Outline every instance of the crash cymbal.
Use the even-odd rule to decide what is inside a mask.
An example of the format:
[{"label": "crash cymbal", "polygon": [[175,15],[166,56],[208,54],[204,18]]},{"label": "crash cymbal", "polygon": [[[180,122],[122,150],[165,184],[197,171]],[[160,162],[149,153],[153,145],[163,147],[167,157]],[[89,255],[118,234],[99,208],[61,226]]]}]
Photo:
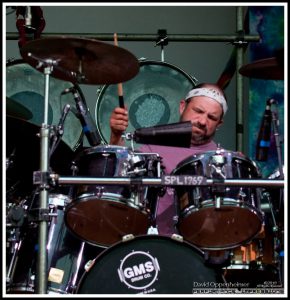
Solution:
[{"label": "crash cymbal", "polygon": [[252,78],[262,79],[279,80],[283,80],[284,78],[284,71],[283,64],[280,63],[278,58],[276,57],[271,57],[273,58],[269,58],[258,60],[252,63],[246,65],[240,68],[239,73],[244,76],[246,76]]},{"label": "crash cymbal", "polygon": [[6,97],[6,114],[13,117],[22,118],[20,119],[28,120],[32,118],[33,116],[32,112],[28,110],[25,106],[22,105],[18,102],[8,97]]},{"label": "crash cymbal", "polygon": [[122,48],[96,40],[80,38],[75,38],[63,36],[56,38],[47,38],[39,39],[27,42],[20,50],[21,54],[25,61],[42,73],[47,62],[53,61],[53,68],[51,76],[74,83],[87,84],[114,84],[124,82],[134,77],[139,72],[139,64],[137,58],[128,51]]}]

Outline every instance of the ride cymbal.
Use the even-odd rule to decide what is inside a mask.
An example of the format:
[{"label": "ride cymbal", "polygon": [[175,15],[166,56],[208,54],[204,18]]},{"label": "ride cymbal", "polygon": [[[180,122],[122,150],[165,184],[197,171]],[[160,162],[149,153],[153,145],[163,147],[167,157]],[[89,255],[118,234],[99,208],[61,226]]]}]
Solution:
[{"label": "ride cymbal", "polygon": [[251,78],[263,79],[278,80],[283,80],[284,78],[284,68],[283,49],[281,49],[276,52],[276,56],[274,57],[258,60],[246,65],[241,67],[239,71],[240,74]]},{"label": "ride cymbal", "polygon": [[51,76],[74,83],[85,84],[114,84],[124,82],[134,77],[139,72],[139,64],[137,58],[127,50],[110,44],[95,40],[62,36],[63,37],[39,39],[27,42],[20,50],[23,59],[29,64],[38,70],[42,72],[49,62],[53,65]]}]

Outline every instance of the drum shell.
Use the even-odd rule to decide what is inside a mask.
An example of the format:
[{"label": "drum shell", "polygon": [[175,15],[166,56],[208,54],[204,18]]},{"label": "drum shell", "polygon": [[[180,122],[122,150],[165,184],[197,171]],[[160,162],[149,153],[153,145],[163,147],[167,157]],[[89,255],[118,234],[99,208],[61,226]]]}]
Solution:
[{"label": "drum shell", "polygon": [[[83,184],[74,188],[73,196],[73,200],[66,209],[65,220],[67,227],[74,235],[90,244],[102,247],[107,247],[121,240],[123,235],[130,234],[145,234],[151,224],[155,223],[156,208],[160,190],[158,187],[150,187],[139,185],[108,185],[104,184],[92,185]],[[108,145],[106,146],[99,146],[87,149],[78,155],[74,161],[77,176],[85,176],[103,178],[128,177],[138,181],[142,177],[157,177],[159,160],[158,155],[152,154],[137,153],[125,147]],[[141,171],[135,174],[136,168]]]},{"label": "drum shell", "polygon": [[[61,194],[50,194],[49,199],[49,212],[54,215],[51,219],[48,225],[48,231],[46,251],[47,251],[47,290],[48,294],[70,294],[74,293],[79,279],[84,271],[84,266],[88,259],[83,255],[84,249],[84,243],[71,235],[64,225],[64,207],[70,201],[68,196]],[[23,227],[23,240],[19,250],[18,256],[12,281],[7,287],[8,294],[17,294],[21,293],[26,294],[35,293],[36,289],[36,280],[38,249],[38,225],[34,222],[30,222],[27,227]]]},{"label": "drum shell", "polygon": [[[196,85],[197,80],[193,77],[187,74],[177,66],[162,61],[142,60],[140,63],[139,73],[134,78],[122,84],[123,88],[123,94],[124,102],[128,110],[129,116],[129,122],[126,132],[133,132],[135,129],[178,122],[179,120],[179,104],[181,99],[184,99],[185,95]],[[104,143],[109,143],[110,137],[110,132],[109,121],[111,113],[117,105],[118,95],[117,85],[106,85],[100,91],[96,102],[95,113],[95,118],[97,122],[97,127],[100,135]],[[130,141],[126,141],[125,145],[130,147]]]},{"label": "drum shell", "polygon": [[[178,219],[177,226],[179,232],[186,239],[203,249],[226,249],[238,246],[249,241],[257,235],[261,229],[263,221],[263,214],[260,207],[260,192],[259,188],[245,187],[240,186],[236,187],[216,186],[179,186],[175,188],[175,202]],[[174,175],[188,175],[201,176],[211,179],[222,180],[227,178],[236,179],[260,178],[260,174],[255,164],[249,159],[237,152],[227,151],[223,151],[219,152],[213,151],[191,156],[180,162],[172,173]]]}]

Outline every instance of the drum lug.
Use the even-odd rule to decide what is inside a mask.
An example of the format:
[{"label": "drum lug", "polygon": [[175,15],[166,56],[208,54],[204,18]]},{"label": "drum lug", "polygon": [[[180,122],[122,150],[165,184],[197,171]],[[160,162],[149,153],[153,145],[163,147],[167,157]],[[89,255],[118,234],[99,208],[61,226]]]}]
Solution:
[{"label": "drum lug", "polygon": [[221,207],[221,203],[223,199],[223,197],[221,197],[217,196],[215,199],[215,207],[216,209],[220,209]]},{"label": "drum lug", "polygon": [[126,242],[134,239],[136,237],[132,234],[128,234],[122,237],[122,242]]},{"label": "drum lug", "polygon": [[88,272],[94,264],[95,262],[95,260],[90,260],[85,264],[84,268],[86,272]]},{"label": "drum lug", "polygon": [[183,236],[176,234],[172,234],[171,239],[172,239],[179,242],[183,242]]},{"label": "drum lug", "polygon": [[148,229],[147,234],[150,235],[158,235],[159,234],[158,231],[157,227],[150,226]]},{"label": "drum lug", "polygon": [[174,225],[176,225],[177,224],[179,219],[177,215],[176,214],[173,218]]},{"label": "drum lug", "polygon": [[104,187],[96,187],[96,196],[97,198],[101,198],[103,194]]}]

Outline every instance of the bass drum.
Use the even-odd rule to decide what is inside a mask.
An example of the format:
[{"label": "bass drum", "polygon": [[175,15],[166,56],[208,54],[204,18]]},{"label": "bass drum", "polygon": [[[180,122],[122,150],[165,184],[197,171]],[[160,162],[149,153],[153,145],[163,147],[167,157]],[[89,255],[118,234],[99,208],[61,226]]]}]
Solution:
[{"label": "bass drum", "polygon": [[80,280],[76,294],[190,294],[197,293],[201,290],[205,291],[210,288],[217,288],[221,279],[216,270],[205,265],[202,251],[190,244],[181,240],[181,237],[177,235],[170,237],[154,235],[147,235],[138,237],[128,236],[128,239],[118,243],[104,251],[92,261]]},{"label": "bass drum", "polygon": [[[125,106],[127,106],[129,114],[129,122],[127,132],[132,132],[139,128],[148,127],[158,125],[179,122],[179,101],[184,98],[188,91],[196,85],[197,80],[186,73],[176,66],[163,62],[153,61],[141,61],[138,75],[123,84],[123,91]],[[109,143],[110,135],[109,119],[112,112],[118,104],[118,96],[117,85],[107,85],[102,88],[97,99],[95,110],[95,118],[97,122],[97,127],[100,135],[105,143]],[[126,146],[130,146],[130,142],[126,141]]]},{"label": "bass drum", "polygon": [[[44,121],[44,105],[45,97],[44,93],[45,89],[45,76],[40,72],[22,60],[17,60],[7,63],[6,70],[6,96],[11,99],[17,102],[29,110],[33,115],[31,119],[27,120],[29,123],[40,126]],[[64,95],[60,95],[66,88],[70,88],[73,84],[69,82],[50,77],[48,113],[48,125],[58,125],[62,114],[63,108],[66,104],[70,104],[72,108],[75,107],[75,101],[73,95],[70,93]],[[65,120],[64,126],[63,141],[74,151],[79,145],[82,134],[82,127],[80,121],[73,113],[69,113]],[[79,87],[76,86],[80,97],[84,97]]]}]

